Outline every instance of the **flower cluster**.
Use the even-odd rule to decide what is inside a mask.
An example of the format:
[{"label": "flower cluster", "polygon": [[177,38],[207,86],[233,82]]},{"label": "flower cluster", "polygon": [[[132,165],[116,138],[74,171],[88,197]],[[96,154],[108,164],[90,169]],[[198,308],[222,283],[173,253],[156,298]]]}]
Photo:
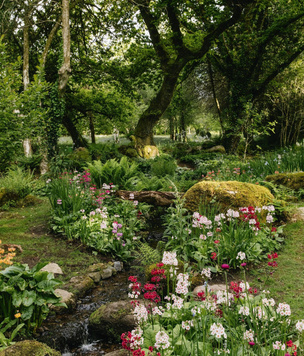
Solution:
[{"label": "flower cluster", "polygon": [[170,348],[169,335],[165,333],[167,332],[161,331],[159,331],[155,336],[156,343],[155,343],[154,347],[157,349],[162,349],[164,350]]},{"label": "flower cluster", "polygon": [[163,255],[162,263],[165,265],[176,266],[178,266],[178,261],[176,257],[176,252],[167,252],[165,251]]},{"label": "flower cluster", "polygon": [[132,283],[129,284],[129,289],[131,289],[131,292],[128,293],[128,297],[134,299],[134,298],[137,299],[140,294],[141,287],[141,283],[138,282],[136,276],[129,276],[128,280]]},{"label": "flower cluster", "polygon": [[290,306],[286,303],[279,303],[278,308],[277,307],[276,312],[282,316],[290,316],[291,314]]},{"label": "flower cluster", "polygon": [[222,337],[226,339],[227,338],[227,334],[225,333],[225,329],[221,323],[213,323],[211,326],[210,331],[212,336],[214,336],[218,339],[221,339]]},{"label": "flower cluster", "polygon": [[269,266],[272,267],[277,267],[278,265],[276,260],[274,259],[278,258],[278,254],[276,253],[271,253],[273,254],[268,254],[267,257],[270,261],[268,263]]},{"label": "flower cluster", "polygon": [[185,295],[186,294],[188,293],[188,286],[190,285],[189,280],[189,275],[187,274],[183,274],[181,273],[177,275],[177,282],[176,289],[176,293]]}]

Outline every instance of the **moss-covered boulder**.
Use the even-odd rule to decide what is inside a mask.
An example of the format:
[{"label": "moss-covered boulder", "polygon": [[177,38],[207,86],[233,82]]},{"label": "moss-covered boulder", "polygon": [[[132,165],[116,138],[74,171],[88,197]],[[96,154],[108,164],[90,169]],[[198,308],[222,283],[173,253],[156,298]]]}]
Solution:
[{"label": "moss-covered boulder", "polygon": [[240,207],[250,206],[259,207],[270,204],[275,199],[268,189],[262,186],[249,183],[234,181],[203,181],[198,183],[197,183],[188,190],[184,195],[185,203],[185,207],[192,212],[199,211],[199,206],[205,206],[212,202],[217,203],[220,211],[226,211],[231,208],[236,210]]},{"label": "moss-covered boulder", "polygon": [[0,188],[0,207],[7,203],[7,202],[12,201],[16,201],[22,198],[16,193],[14,192],[9,192],[4,188]]},{"label": "moss-covered boulder", "polygon": [[116,342],[120,340],[121,334],[130,330],[134,329],[135,325],[135,320],[133,314],[133,309],[131,305],[130,301],[120,301],[116,302],[111,302],[103,305],[89,316],[89,327],[92,332],[102,336],[103,339],[115,341]]},{"label": "moss-covered boulder", "polygon": [[61,356],[61,353],[57,351],[52,349],[48,346],[47,345],[37,341],[31,340],[23,340],[25,341],[18,342],[4,350],[0,351],[0,356]]},{"label": "moss-covered boulder", "polygon": [[298,173],[281,173],[267,176],[265,179],[266,181],[271,182],[277,185],[282,185],[294,190],[304,189],[304,172],[300,172]]},{"label": "moss-covered boulder", "polygon": [[63,286],[64,289],[69,291],[74,294],[76,298],[82,297],[88,290],[92,289],[95,285],[93,279],[88,276],[76,276],[71,278],[69,282]]}]

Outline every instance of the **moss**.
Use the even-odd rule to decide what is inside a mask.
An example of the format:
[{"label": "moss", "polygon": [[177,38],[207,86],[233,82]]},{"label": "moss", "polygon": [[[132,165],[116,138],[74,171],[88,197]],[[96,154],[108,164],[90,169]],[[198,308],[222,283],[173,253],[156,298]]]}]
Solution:
[{"label": "moss", "polygon": [[8,202],[12,201],[16,201],[20,199],[21,198],[17,193],[13,192],[9,192],[4,189],[6,188],[2,188],[0,191],[0,207]]},{"label": "moss", "polygon": [[220,182],[214,181],[204,181],[196,184],[187,191],[184,196],[185,202],[185,207],[192,212],[199,211],[199,206],[207,205],[211,202],[217,202],[220,211],[226,211],[230,208],[235,209],[246,206],[255,206],[260,207],[272,203],[274,197],[267,188],[254,184],[235,181],[224,181]]},{"label": "moss", "polygon": [[154,158],[158,156],[159,156],[159,152],[157,147],[152,145],[146,145],[139,149],[138,148],[139,154],[140,156],[145,159],[149,159]]},{"label": "moss", "polygon": [[106,309],[106,305],[104,304],[94,312],[91,314],[89,320],[91,325],[98,325],[103,314]]},{"label": "moss", "polygon": [[34,206],[39,204],[43,201],[37,197],[36,197],[32,195],[27,195],[26,197],[20,200],[16,203],[16,207]]},{"label": "moss", "polygon": [[265,178],[265,180],[273,183],[277,185],[282,185],[294,190],[304,189],[304,172],[299,172],[301,173],[282,173],[278,174],[270,175]]},{"label": "moss", "polygon": [[119,319],[124,316],[130,314],[130,310],[128,310],[124,308],[121,308],[114,313],[112,315],[114,319]]},{"label": "moss", "polygon": [[24,341],[18,342],[14,345],[13,345],[2,351],[0,351],[0,356],[59,356],[62,354],[61,353],[57,351],[52,349],[48,346],[45,344],[41,343],[37,341],[30,340],[26,340]]}]

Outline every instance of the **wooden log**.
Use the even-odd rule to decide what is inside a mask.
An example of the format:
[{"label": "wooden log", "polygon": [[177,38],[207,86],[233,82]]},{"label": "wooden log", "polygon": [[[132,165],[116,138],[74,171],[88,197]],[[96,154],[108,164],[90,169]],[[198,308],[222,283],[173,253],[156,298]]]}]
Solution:
[{"label": "wooden log", "polygon": [[[174,201],[176,198],[176,193],[171,192],[149,191],[130,191],[120,190],[116,192],[116,196],[117,196],[123,199],[130,200],[134,200],[139,202],[143,202],[156,206],[168,207],[172,205],[174,205]],[[130,193],[131,195],[132,198],[130,198]]]}]

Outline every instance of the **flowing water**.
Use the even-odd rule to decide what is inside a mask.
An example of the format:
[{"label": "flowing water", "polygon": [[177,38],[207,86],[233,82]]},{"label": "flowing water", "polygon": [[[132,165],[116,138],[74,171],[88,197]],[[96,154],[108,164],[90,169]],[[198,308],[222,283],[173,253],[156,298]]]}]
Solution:
[{"label": "flowing water", "polygon": [[129,283],[128,281],[129,271],[123,271],[108,280],[103,280],[101,285],[91,290],[87,296],[78,300],[76,309],[73,310],[73,314],[63,314],[49,317],[47,321],[43,324],[46,329],[39,338],[39,341],[46,343],[51,347],[60,351],[63,356],[95,356],[104,354],[120,348],[120,344],[111,344],[101,335],[93,335],[89,333],[88,322],[89,316],[103,304],[120,300],[127,299],[128,287]]},{"label": "flowing water", "polygon": [[[99,356],[104,354],[121,348],[121,344],[115,344],[111,343],[102,335],[91,334],[88,325],[89,316],[103,304],[116,301],[128,299],[127,298],[129,284],[128,279],[129,275],[135,274],[141,278],[139,275],[139,270],[134,268],[124,268],[123,272],[118,272],[116,276],[112,276],[110,279],[102,281],[100,286],[93,288],[85,297],[78,299],[76,308],[70,315],[68,313],[50,316],[43,325],[45,330],[38,339],[40,341],[61,352],[63,356]],[[148,236],[146,239],[149,244],[153,246],[157,244],[157,242],[162,240],[163,232],[160,221],[156,221],[153,228],[151,228]]]}]

